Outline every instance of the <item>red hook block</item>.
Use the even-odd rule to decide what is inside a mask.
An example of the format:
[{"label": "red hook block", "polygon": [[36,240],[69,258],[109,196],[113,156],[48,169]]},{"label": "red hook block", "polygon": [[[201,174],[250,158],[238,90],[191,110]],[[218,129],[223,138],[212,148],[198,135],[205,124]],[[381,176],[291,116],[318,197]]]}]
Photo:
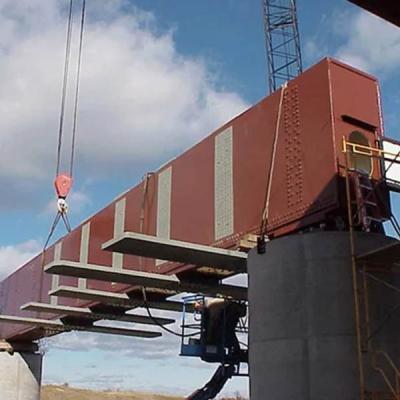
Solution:
[{"label": "red hook block", "polygon": [[54,183],[57,196],[60,198],[64,198],[65,199],[68,195],[71,189],[73,181],[72,177],[71,177],[67,174],[59,174],[56,178]]}]

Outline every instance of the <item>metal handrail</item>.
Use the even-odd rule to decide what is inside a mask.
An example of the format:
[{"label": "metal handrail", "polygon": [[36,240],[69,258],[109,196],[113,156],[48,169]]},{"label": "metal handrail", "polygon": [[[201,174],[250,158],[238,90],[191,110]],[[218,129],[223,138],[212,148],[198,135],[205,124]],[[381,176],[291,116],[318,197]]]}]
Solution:
[{"label": "metal handrail", "polygon": [[[372,365],[375,370],[381,374],[385,382],[396,400],[400,400],[400,371],[386,352],[382,351],[375,351],[373,354],[373,363]],[[386,360],[388,364],[392,369],[395,375],[395,388],[392,384],[390,380],[384,370],[377,365],[377,358],[381,355]]]},{"label": "metal handrail", "polygon": [[344,136],[343,138],[343,152],[346,153],[350,151],[355,154],[358,154],[375,158],[378,158],[395,163],[400,164],[400,159],[398,153],[393,153],[385,150],[370,146],[360,144],[348,141]]},{"label": "metal handrail", "polygon": [[[360,144],[348,141],[344,135],[342,138],[342,150],[345,156],[346,164],[345,169],[346,181],[349,177],[348,176],[350,171],[354,171],[354,169],[350,167],[350,161],[348,157],[349,153],[362,155],[367,157],[380,159],[381,160],[390,162],[390,164],[387,168],[383,166],[384,170],[384,175],[383,180],[387,182],[386,177],[387,172],[393,164],[400,164],[400,153],[395,153],[389,152],[379,148]],[[400,227],[398,222],[394,215],[391,213],[390,217],[388,218],[395,232],[400,236]],[[400,180],[389,179],[393,184],[400,185]],[[346,194],[350,196],[350,193]]]}]

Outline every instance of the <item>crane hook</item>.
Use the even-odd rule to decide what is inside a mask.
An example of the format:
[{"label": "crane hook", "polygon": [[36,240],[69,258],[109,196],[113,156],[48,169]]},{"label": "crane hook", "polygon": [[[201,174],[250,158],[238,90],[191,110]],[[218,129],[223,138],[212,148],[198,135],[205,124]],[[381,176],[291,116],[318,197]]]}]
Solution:
[{"label": "crane hook", "polygon": [[58,198],[58,202],[57,203],[59,211],[63,214],[67,212],[68,208],[68,206],[66,202],[66,198],[68,195],[71,189],[73,182],[73,181],[72,177],[65,173],[60,173],[56,178],[54,182],[54,184],[56,192]]}]

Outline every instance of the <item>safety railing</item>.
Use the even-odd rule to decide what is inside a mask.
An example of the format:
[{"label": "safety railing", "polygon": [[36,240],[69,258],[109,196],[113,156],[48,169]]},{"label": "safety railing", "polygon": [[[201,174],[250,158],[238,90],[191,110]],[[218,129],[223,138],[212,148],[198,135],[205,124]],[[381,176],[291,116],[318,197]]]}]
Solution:
[{"label": "safety railing", "polygon": [[[387,174],[390,168],[395,164],[400,165],[400,151],[396,153],[385,150],[379,147],[373,147],[349,141],[343,135],[342,142],[342,150],[345,156],[345,173],[346,181],[349,181],[350,174],[357,170],[351,166],[349,155],[355,154],[377,159],[381,160],[382,174],[380,181],[385,181],[388,187],[393,188],[394,185],[400,192],[400,178],[393,179],[393,178],[388,179]],[[393,213],[391,211],[390,214],[387,218],[396,234],[400,239],[400,225]],[[347,194],[348,206],[350,206],[351,199],[350,188],[346,190]],[[400,149],[400,142],[398,142],[399,147]]]},{"label": "safety railing", "polygon": [[343,138],[343,153],[350,152],[354,154],[362,155],[374,158],[378,158],[387,161],[400,164],[400,153],[393,153],[386,150],[375,147],[360,144],[348,141],[344,136]]}]

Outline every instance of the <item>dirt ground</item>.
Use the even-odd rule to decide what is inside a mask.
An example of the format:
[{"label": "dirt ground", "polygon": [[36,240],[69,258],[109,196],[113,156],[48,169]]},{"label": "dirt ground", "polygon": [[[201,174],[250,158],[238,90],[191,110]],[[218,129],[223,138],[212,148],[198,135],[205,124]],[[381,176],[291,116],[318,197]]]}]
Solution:
[{"label": "dirt ground", "polygon": [[42,389],[42,393],[41,400],[182,400],[182,397],[173,397],[161,395],[156,395],[147,393],[131,392],[113,392],[109,391],[105,392],[101,392],[79,389],[71,388],[64,386],[44,386]]}]

